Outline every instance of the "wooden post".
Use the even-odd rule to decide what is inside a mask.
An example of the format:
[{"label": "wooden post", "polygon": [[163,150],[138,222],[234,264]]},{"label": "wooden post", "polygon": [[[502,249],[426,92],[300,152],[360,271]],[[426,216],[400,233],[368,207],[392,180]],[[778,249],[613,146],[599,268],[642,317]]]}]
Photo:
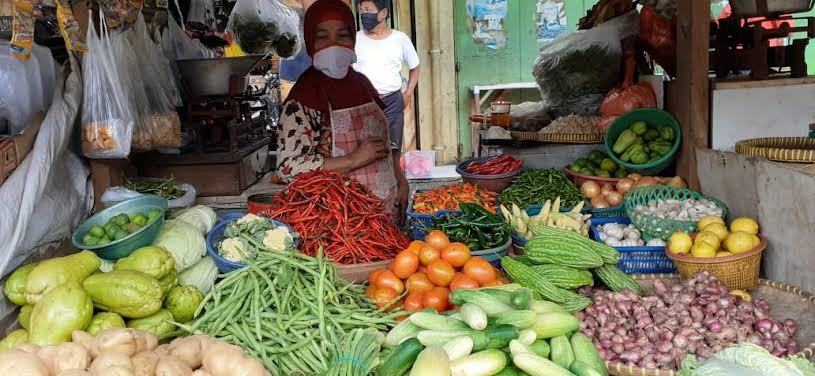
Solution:
[{"label": "wooden post", "polygon": [[677,160],[677,174],[685,177],[692,188],[700,189],[695,152],[697,148],[709,148],[710,110],[710,97],[708,72],[709,60],[709,50],[710,4],[705,0],[678,1],[677,52],[677,78],[673,90],[675,97],[671,102],[676,106],[671,110],[679,121],[683,135],[682,145]]}]

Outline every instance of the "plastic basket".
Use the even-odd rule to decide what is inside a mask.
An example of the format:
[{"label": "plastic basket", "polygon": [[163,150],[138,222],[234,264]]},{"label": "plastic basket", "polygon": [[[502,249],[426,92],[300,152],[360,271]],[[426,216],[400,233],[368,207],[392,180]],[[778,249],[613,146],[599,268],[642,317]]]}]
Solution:
[{"label": "plastic basket", "polygon": [[[682,137],[681,130],[677,121],[673,116],[666,112],[658,109],[650,108],[641,108],[626,113],[615,120],[607,131],[604,143],[605,149],[610,158],[620,166],[625,167],[627,171],[638,172],[644,175],[656,175],[661,172],[671,164],[680,146]],[[669,152],[654,162],[643,164],[634,164],[625,162],[619,159],[612,150],[614,144],[621,133],[627,129],[633,123],[638,121],[644,121],[650,125],[668,125],[673,128],[675,136],[672,147]]]},{"label": "plastic basket", "polygon": [[625,209],[625,205],[621,205],[612,208],[598,209],[590,209],[589,212],[592,216],[592,218],[628,218],[628,215]]},{"label": "plastic basket", "polygon": [[[418,194],[424,191],[422,190],[417,190],[411,195],[406,213],[407,219],[407,225],[409,226],[412,240],[419,240],[424,241],[426,238],[428,228],[432,228],[433,224],[433,219],[442,217],[448,214],[459,214],[464,212],[456,210],[444,210],[433,213],[426,214],[424,213],[417,213],[413,211],[413,197]],[[500,212],[497,208],[501,205],[496,201],[496,213]]]},{"label": "plastic basket", "polygon": [[[219,253],[217,247],[220,242],[224,240],[224,233],[226,226],[230,223],[239,219],[245,215],[245,213],[231,213],[223,216],[220,222],[215,225],[207,235],[206,240],[206,246],[208,254],[212,257],[221,273],[228,273],[236,270],[245,267],[245,264],[237,262],[230,261],[222,257]],[[272,219],[266,218],[277,226],[288,228],[290,232],[294,233],[293,230],[283,223]],[[295,238],[295,246],[299,245],[299,239]]]},{"label": "plastic basket", "polygon": [[697,221],[674,220],[661,218],[657,216],[643,213],[636,209],[637,204],[647,205],[651,200],[666,199],[675,199],[679,200],[688,199],[704,199],[712,201],[723,210],[722,218],[726,218],[728,214],[728,207],[719,200],[691,190],[662,185],[643,187],[632,190],[625,195],[624,202],[625,209],[631,221],[642,233],[644,239],[649,240],[655,238],[667,239],[672,234],[677,231],[682,231],[690,233],[696,231]]},{"label": "plastic basket", "polygon": [[701,258],[680,254],[675,254],[665,251],[666,256],[673,260],[679,274],[684,278],[690,278],[698,271],[708,271],[717,277],[731,290],[747,290],[756,287],[758,283],[762,255],[767,246],[767,239],[759,235],[761,239],[760,244],[749,251],[743,253],[725,257],[707,258]]},{"label": "plastic basket", "polygon": [[493,266],[500,267],[500,263],[502,258],[508,254],[509,250],[513,243],[513,239],[511,238],[502,246],[490,249],[477,251],[472,251],[471,256],[479,256],[492,264]]},{"label": "plastic basket", "polygon": [[[620,259],[617,264],[617,267],[627,274],[675,273],[676,271],[674,264],[666,255],[664,246],[638,246],[634,247],[613,247],[620,252]],[[598,226],[612,223],[618,223],[626,225],[631,224],[630,218],[599,218],[591,220],[591,232],[594,240],[600,242],[599,233],[597,229]]]},{"label": "plastic basket", "polygon": [[475,162],[481,162],[496,158],[495,156],[491,156],[487,157],[481,157],[467,160],[458,164],[455,171],[461,176],[463,181],[497,193],[500,193],[509,186],[516,177],[520,174],[521,170],[520,168],[516,170],[506,173],[494,175],[487,175],[475,174],[466,172],[466,168],[471,164]]}]

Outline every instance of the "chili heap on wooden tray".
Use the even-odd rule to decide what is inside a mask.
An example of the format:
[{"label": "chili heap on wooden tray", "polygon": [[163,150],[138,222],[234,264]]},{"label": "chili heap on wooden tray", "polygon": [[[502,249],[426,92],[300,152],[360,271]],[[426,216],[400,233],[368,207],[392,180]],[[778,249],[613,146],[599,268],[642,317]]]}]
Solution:
[{"label": "chili heap on wooden tray", "polygon": [[523,163],[523,161],[514,158],[508,155],[504,155],[481,162],[474,162],[468,165],[465,171],[469,173],[484,175],[495,175],[507,173],[520,169]]},{"label": "chili heap on wooden tray", "polygon": [[298,175],[274,200],[271,217],[287,224],[303,238],[302,252],[314,257],[321,247],[325,255],[333,261],[342,264],[356,264],[388,260],[408,245],[409,239],[391,222],[383,201],[371,193],[365,186],[353,179],[348,179],[333,171],[319,170]]},{"label": "chili heap on wooden tray", "polygon": [[430,190],[417,192],[413,198],[413,211],[420,214],[432,214],[444,210],[460,210],[460,203],[473,203],[485,208],[489,211],[494,214],[497,193],[481,188],[469,183],[464,183],[445,186]]}]

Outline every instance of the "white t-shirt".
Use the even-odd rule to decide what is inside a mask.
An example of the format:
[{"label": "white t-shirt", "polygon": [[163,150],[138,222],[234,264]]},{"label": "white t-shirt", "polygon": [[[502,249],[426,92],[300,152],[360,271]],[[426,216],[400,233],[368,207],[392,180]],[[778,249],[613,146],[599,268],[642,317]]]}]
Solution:
[{"label": "white t-shirt", "polygon": [[418,67],[420,63],[418,55],[409,37],[405,34],[392,29],[391,35],[384,39],[378,40],[370,38],[362,31],[357,32],[356,47],[357,62],[353,66],[355,70],[365,75],[381,95],[392,93],[402,88],[401,70],[403,65],[407,65],[410,70]]}]

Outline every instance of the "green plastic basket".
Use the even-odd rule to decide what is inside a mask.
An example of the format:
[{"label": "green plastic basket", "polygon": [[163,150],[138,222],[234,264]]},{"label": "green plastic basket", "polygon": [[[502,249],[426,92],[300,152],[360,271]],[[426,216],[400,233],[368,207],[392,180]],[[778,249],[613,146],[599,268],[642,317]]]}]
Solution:
[{"label": "green plastic basket", "polygon": [[[671,164],[675,157],[681,143],[682,136],[680,127],[677,121],[673,116],[666,112],[655,108],[641,108],[626,113],[616,119],[607,131],[605,136],[604,143],[606,153],[619,165],[624,167],[629,171],[635,171],[645,175],[655,175],[661,172]],[[644,164],[635,164],[624,162],[617,157],[612,149],[613,146],[620,134],[627,129],[633,123],[639,121],[644,121],[650,126],[669,125],[673,128],[675,136],[674,142],[670,151],[661,158],[653,162]]]},{"label": "green plastic basket", "polygon": [[676,231],[682,231],[690,233],[696,231],[697,221],[670,220],[643,213],[636,209],[637,204],[647,205],[651,200],[684,199],[704,199],[712,201],[723,210],[722,218],[726,218],[728,214],[728,207],[719,200],[691,190],[662,185],[654,185],[656,186],[641,187],[626,193],[624,201],[625,210],[632,222],[641,232],[645,241],[655,238],[666,239]]}]

